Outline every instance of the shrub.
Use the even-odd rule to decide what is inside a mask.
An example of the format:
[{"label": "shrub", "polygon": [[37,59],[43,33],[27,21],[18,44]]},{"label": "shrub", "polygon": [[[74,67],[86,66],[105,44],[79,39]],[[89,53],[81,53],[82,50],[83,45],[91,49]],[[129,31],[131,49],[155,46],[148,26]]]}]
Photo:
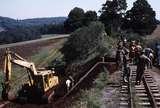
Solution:
[{"label": "shrub", "polygon": [[98,22],[93,22],[88,26],[83,27],[79,29],[72,33],[70,37],[66,43],[65,42],[63,49],[62,47],[61,51],[64,55],[66,62],[68,63],[72,62],[76,60],[84,60],[88,58],[90,56],[94,54],[97,55],[103,55],[109,49],[108,46],[107,42],[108,40],[107,36],[105,32],[105,28],[103,24],[97,21]]}]

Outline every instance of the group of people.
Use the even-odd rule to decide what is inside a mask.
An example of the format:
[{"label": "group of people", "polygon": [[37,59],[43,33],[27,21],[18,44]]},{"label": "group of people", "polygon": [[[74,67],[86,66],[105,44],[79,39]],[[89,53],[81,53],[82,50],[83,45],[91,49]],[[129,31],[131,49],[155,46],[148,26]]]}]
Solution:
[{"label": "group of people", "polygon": [[153,51],[151,48],[145,48],[143,49],[139,41],[134,41],[134,40],[130,42],[129,46],[128,43],[126,39],[125,39],[122,41],[118,42],[118,45],[116,54],[117,68],[123,69],[123,80],[124,82],[128,82],[130,74],[129,63],[132,63],[136,65],[137,66],[136,75],[136,85],[139,85],[140,84],[143,77],[144,72],[146,68],[147,65],[148,68],[152,68],[152,61],[154,56]]}]

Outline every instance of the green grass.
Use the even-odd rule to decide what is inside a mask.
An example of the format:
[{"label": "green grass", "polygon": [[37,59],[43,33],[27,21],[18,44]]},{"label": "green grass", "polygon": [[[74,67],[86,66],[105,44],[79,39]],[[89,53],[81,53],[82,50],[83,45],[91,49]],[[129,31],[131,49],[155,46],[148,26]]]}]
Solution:
[{"label": "green grass", "polygon": [[103,96],[102,91],[105,87],[108,82],[108,77],[107,72],[104,72],[105,70],[101,72],[95,80],[94,82],[94,86],[91,89],[87,90],[82,90],[80,91],[78,99],[74,102],[72,104],[70,107],[71,108],[100,108],[103,103],[102,98]]}]

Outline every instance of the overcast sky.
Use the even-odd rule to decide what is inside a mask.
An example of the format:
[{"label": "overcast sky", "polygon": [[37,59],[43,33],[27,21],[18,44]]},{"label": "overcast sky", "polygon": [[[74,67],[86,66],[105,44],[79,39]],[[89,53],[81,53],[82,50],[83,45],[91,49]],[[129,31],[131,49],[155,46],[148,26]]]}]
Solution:
[{"label": "overcast sky", "polygon": [[[98,13],[98,10],[100,10],[102,4],[105,3],[106,0],[0,0],[0,16],[11,17],[11,18],[20,19],[32,18],[43,17],[52,17],[63,16],[67,16],[71,9],[75,8],[73,7],[78,7],[82,8],[86,11],[87,10],[96,10]],[[148,0],[152,7],[156,12],[156,16],[160,21],[160,0]],[[136,0],[127,0],[128,4],[128,8],[131,8],[133,3]]]}]

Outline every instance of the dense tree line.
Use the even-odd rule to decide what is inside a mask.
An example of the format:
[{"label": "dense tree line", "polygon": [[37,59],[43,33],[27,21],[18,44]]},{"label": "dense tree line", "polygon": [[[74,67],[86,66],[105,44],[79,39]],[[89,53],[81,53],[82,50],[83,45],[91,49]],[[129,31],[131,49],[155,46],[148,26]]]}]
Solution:
[{"label": "dense tree line", "polygon": [[26,28],[21,28],[11,29],[7,31],[0,32],[0,44],[5,44],[18,42],[22,41],[31,40],[39,38],[41,38],[40,33],[36,28],[32,28],[26,27],[28,28],[24,27]]},{"label": "dense tree line", "polygon": [[132,31],[140,34],[143,35],[151,34],[155,29],[157,25],[157,21],[155,17],[156,13],[155,12],[151,7],[147,1],[148,0],[136,0],[138,1],[134,2],[133,7],[132,6],[131,10],[127,11],[125,17],[124,26],[123,24],[124,29],[131,29]]},{"label": "dense tree line", "polygon": [[83,9],[76,7],[75,8],[71,10],[68,16],[68,19],[64,22],[64,26],[66,33],[68,33],[72,32],[81,27],[85,25],[88,25],[90,22],[98,20],[97,19],[97,13],[94,11],[88,11],[85,13]]},{"label": "dense tree line", "polygon": [[155,29],[157,25],[157,21],[155,17],[155,12],[151,7],[147,0],[138,0],[133,3],[133,7],[130,10],[126,11],[127,3],[126,5],[126,0],[115,0],[109,1],[107,0],[105,4],[103,5],[102,9],[102,13],[100,17],[100,21],[102,21],[105,25],[107,30],[113,32],[119,32],[120,30],[124,30],[140,34],[140,35],[144,35],[151,34]]},{"label": "dense tree line", "polygon": [[15,29],[23,27],[37,26],[48,25],[53,24],[51,25],[55,24],[57,25],[59,24],[63,24],[66,19],[66,17],[58,17],[42,18],[36,18],[30,19],[18,20],[6,17],[4,17],[0,16],[0,27],[1,27],[7,30],[11,29]]},{"label": "dense tree line", "polygon": [[127,5],[126,0],[106,0],[106,1],[102,6],[102,7],[100,11],[101,15],[98,17],[97,18],[97,13],[94,11],[88,11],[85,13],[83,9],[76,7],[70,11],[69,16],[68,14],[68,19],[64,22],[64,26],[67,33],[73,32],[74,31],[78,28],[88,25],[90,22],[98,20],[102,22],[105,26],[105,29],[108,34],[111,35],[117,34],[123,30],[132,32],[137,33],[141,35],[145,35],[150,34],[153,32],[157,25],[157,21],[155,17],[155,12],[151,7],[147,0],[138,0],[134,2],[133,7],[129,10],[126,11],[127,7]]},{"label": "dense tree line", "polygon": [[118,31],[120,28],[123,22],[123,17],[124,17],[127,6],[126,0],[107,0],[105,4],[102,5],[102,9],[100,10],[101,14],[99,20],[103,23],[105,24],[106,30],[109,35],[113,34],[113,33]]},{"label": "dense tree line", "polygon": [[60,34],[64,33],[64,29],[63,24],[58,24],[60,25],[47,25],[37,26],[23,27],[23,26],[12,29],[9,29],[5,31],[0,32],[0,44],[5,44],[18,42],[30,40],[41,38],[41,35],[46,34]]},{"label": "dense tree line", "polygon": [[62,24],[57,24],[53,25],[49,25],[37,26],[39,27],[38,31],[39,30],[41,34],[64,34],[65,30],[64,29],[64,25]]}]

